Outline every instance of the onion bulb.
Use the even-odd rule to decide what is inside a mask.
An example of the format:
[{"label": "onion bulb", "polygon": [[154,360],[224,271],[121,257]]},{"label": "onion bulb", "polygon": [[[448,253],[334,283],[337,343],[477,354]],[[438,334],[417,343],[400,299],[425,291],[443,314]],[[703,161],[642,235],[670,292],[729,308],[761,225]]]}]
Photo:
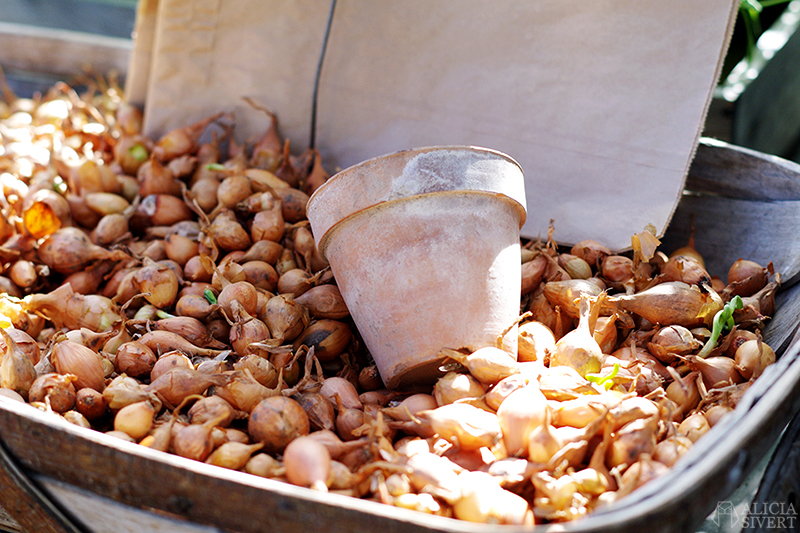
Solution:
[{"label": "onion bulb", "polygon": [[575,369],[580,375],[585,377],[589,373],[598,373],[602,367],[603,359],[602,350],[593,336],[593,323],[596,317],[592,317],[593,309],[590,305],[589,299],[586,295],[582,295],[580,305],[580,319],[578,327],[559,339],[555,346],[555,350],[550,359],[550,366],[568,366]]},{"label": "onion bulb", "polygon": [[327,481],[331,465],[331,456],[326,447],[316,440],[308,436],[300,436],[289,443],[286,447],[283,454],[283,462],[286,469],[286,477],[290,483],[320,491],[327,492]]},{"label": "onion bulb", "polygon": [[282,396],[273,396],[263,400],[256,405],[251,412],[248,422],[248,430],[251,436],[255,441],[264,443],[264,450],[270,453],[281,453],[291,441],[298,437],[309,434],[310,424],[306,412],[296,400]]},{"label": "onion bulb", "polygon": [[556,340],[552,330],[544,324],[538,321],[533,320],[519,324],[518,331],[518,361],[522,362],[529,361],[537,361],[544,362],[549,355],[555,351]]},{"label": "onion bulb", "polygon": [[531,384],[513,391],[500,405],[497,411],[497,420],[502,431],[503,438],[508,454],[514,456],[526,456],[528,452],[528,440],[532,432],[538,427],[547,423],[549,419],[549,409],[546,398],[536,385]]},{"label": "onion bulb", "polygon": [[485,446],[490,447],[494,446],[503,436],[498,416],[494,414],[465,403],[455,403],[442,406],[435,409],[418,412],[416,416],[424,422],[428,423],[434,432],[442,438],[455,444],[466,450],[478,449]]},{"label": "onion bulb", "polygon": [[15,391],[25,398],[27,397],[30,389],[37,377],[37,374],[33,363],[27,355],[20,349],[10,335],[6,332],[5,328],[0,328],[0,332],[5,340],[5,348],[0,365],[0,387]]},{"label": "onion bulb", "polygon": [[735,364],[735,368],[743,378],[747,380],[759,377],[763,372],[765,368],[776,361],[776,355],[773,349],[768,345],[759,339],[748,340],[741,344],[736,350],[734,358]]},{"label": "onion bulb", "polygon": [[75,386],[78,390],[87,386],[101,393],[105,386],[105,374],[101,356],[83,345],[68,340],[64,340],[57,343],[52,349],[50,358],[58,373],[76,375]]}]

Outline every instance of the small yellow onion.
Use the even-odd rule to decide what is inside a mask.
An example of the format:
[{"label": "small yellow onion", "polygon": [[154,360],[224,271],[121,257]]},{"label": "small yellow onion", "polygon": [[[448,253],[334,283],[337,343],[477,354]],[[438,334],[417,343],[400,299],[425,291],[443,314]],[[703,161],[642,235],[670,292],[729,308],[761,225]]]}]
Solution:
[{"label": "small yellow onion", "polygon": [[245,467],[252,455],[254,453],[263,447],[263,443],[248,444],[233,441],[229,441],[222,444],[213,451],[205,461],[206,463],[234,470],[239,470]]},{"label": "small yellow onion", "polygon": [[222,387],[229,382],[228,376],[220,374],[209,375],[190,368],[174,368],[155,379],[144,389],[148,392],[156,394],[161,399],[176,407],[187,397],[204,393],[209,387],[214,386]]},{"label": "small yellow onion", "polygon": [[533,320],[519,324],[518,331],[518,361],[522,362],[531,361],[537,361],[544,362],[549,355],[555,351],[556,340],[552,330],[544,324],[538,321]]},{"label": "small yellow onion", "polygon": [[74,407],[77,393],[73,383],[75,376],[71,375],[62,375],[54,373],[47,373],[36,378],[30,388],[28,395],[28,402],[47,402],[52,410],[59,413],[64,413]]},{"label": "small yellow onion", "polygon": [[740,258],[731,265],[727,277],[727,291],[732,295],[749,296],[755,294],[767,284],[770,272],[771,264],[767,269],[756,262]]},{"label": "small yellow onion", "polygon": [[117,194],[106,192],[96,192],[94,193],[88,193],[84,196],[87,206],[94,211],[101,215],[106,215],[120,213],[130,206],[129,202],[123,197]]},{"label": "small yellow onion", "polygon": [[24,201],[22,217],[25,228],[33,236],[38,239],[48,236],[64,226],[68,226],[71,222],[70,206],[65,198],[51,189],[38,189],[26,197]]},{"label": "small yellow onion", "polygon": [[0,332],[5,341],[5,348],[0,365],[0,387],[12,390],[20,394],[23,398],[27,397],[29,391],[37,377],[37,373],[33,363],[25,352],[19,348],[14,339],[6,332],[5,328],[0,328]]},{"label": "small yellow onion", "polygon": [[453,506],[454,516],[459,519],[479,523],[524,525],[532,526],[534,522],[533,515],[526,500],[520,496],[501,487],[497,480],[488,473],[465,471],[458,475],[461,486],[461,496]]},{"label": "small yellow onion", "polygon": [[[321,318],[340,319],[347,317],[350,314],[338,287],[332,284],[323,284],[311,288],[295,298],[295,302],[304,306],[308,309],[312,317],[319,319]],[[270,241],[259,241],[262,242],[272,242]]]},{"label": "small yellow onion", "polygon": [[702,436],[710,430],[710,426],[702,412],[695,412],[683,420],[678,427],[678,433],[687,436],[692,442],[695,442]]},{"label": "small yellow onion", "polygon": [[417,393],[407,397],[395,405],[391,405],[382,411],[394,420],[411,421],[416,414],[422,411],[436,409],[439,405],[436,400],[432,395],[425,393]]},{"label": "small yellow onion", "polygon": [[630,281],[634,278],[633,262],[629,257],[618,255],[609,255],[603,259],[601,267],[602,275],[605,280],[612,284],[622,284]]},{"label": "small yellow onion", "polygon": [[309,318],[307,309],[289,295],[283,294],[278,294],[269,299],[264,307],[263,306],[259,316],[267,325],[273,338],[282,342],[287,341],[292,341],[300,335],[309,323]]},{"label": "small yellow onion", "polygon": [[605,414],[605,407],[595,395],[582,395],[572,400],[568,400],[558,403],[557,407],[553,407],[553,425],[557,427],[568,426],[578,428],[582,428],[587,426]]},{"label": "small yellow onion", "polygon": [[747,340],[739,346],[734,355],[735,364],[735,368],[744,379],[748,380],[759,377],[763,372],[765,368],[776,361],[776,355],[773,349],[765,343],[759,340]]},{"label": "small yellow onion", "polygon": [[156,413],[155,409],[151,403],[147,401],[142,401],[125,406],[118,412],[114,418],[114,430],[123,432],[130,436],[133,440],[138,441],[145,437],[149,432],[152,427],[154,417]]},{"label": "small yellow onion", "polygon": [[527,460],[542,464],[546,464],[555,456],[557,452],[563,448],[564,444],[552,426],[548,423],[544,423],[533,430],[528,437],[528,451]]},{"label": "small yellow onion", "polygon": [[134,273],[133,280],[140,293],[144,293],[144,298],[151,304],[161,309],[166,309],[172,306],[176,299],[179,288],[179,281],[177,276],[174,271],[167,266],[149,260],[146,264]]},{"label": "small yellow onion", "polygon": [[282,396],[272,396],[261,401],[252,409],[248,422],[248,432],[255,441],[264,443],[264,450],[270,453],[281,453],[291,441],[298,437],[309,434],[310,424],[306,412],[296,400]]},{"label": "small yellow onion", "polygon": [[[36,340],[27,332],[14,327],[5,328],[5,332],[13,339],[19,349],[26,354],[33,364],[36,365],[39,361],[41,357],[41,350]],[[6,344],[4,340],[4,336],[0,336],[0,350],[5,351]]]},{"label": "small yellow onion", "polygon": [[150,348],[138,341],[130,341],[123,344],[118,348],[114,362],[117,372],[136,378],[144,377],[145,376],[149,377],[152,370],[157,360],[156,356]]},{"label": "small yellow onion", "polygon": [[638,419],[630,422],[617,431],[607,451],[606,460],[607,465],[612,468],[622,465],[633,465],[642,454],[652,454],[656,446],[656,436],[655,431],[658,420],[658,416],[644,419]]},{"label": "small yellow onion", "polygon": [[291,396],[293,399],[297,400],[307,413],[312,431],[323,430],[330,431],[336,427],[337,419],[334,405],[319,392],[305,391]]},{"label": "small yellow onion", "polygon": [[71,410],[62,414],[63,419],[72,424],[77,425],[84,428],[91,429],[91,423],[79,412],[75,410]]},{"label": "small yellow onion", "polygon": [[558,260],[559,265],[565,270],[571,279],[587,279],[593,276],[592,267],[582,258],[569,254],[560,254]]},{"label": "small yellow onion", "polygon": [[327,481],[331,466],[331,456],[326,447],[316,440],[308,436],[299,436],[290,442],[285,448],[282,456],[287,478],[290,483],[320,491],[327,492]]},{"label": "small yellow onion", "polygon": [[584,259],[590,266],[598,266],[606,256],[611,255],[611,250],[607,247],[594,240],[586,239],[575,244],[570,250],[571,254]]},{"label": "small yellow onion", "polygon": [[436,401],[439,406],[452,403],[460,399],[467,398],[477,398],[482,396],[485,392],[483,385],[469,374],[449,372],[438,379],[434,386],[433,395]]},{"label": "small yellow onion", "polygon": [[651,459],[649,454],[643,453],[640,459],[630,466],[623,474],[621,480],[621,485],[617,493],[620,497],[667,473],[669,467],[659,462]]},{"label": "small yellow onion", "polygon": [[701,399],[697,384],[699,372],[693,372],[681,378],[680,376],[669,384],[665,390],[667,398],[673,402],[678,406],[680,413],[684,413],[693,409],[697,406]]},{"label": "small yellow onion", "polygon": [[175,424],[176,429],[173,434],[172,441],[172,446],[176,454],[180,456],[199,461],[205,461],[209,456],[217,443],[214,437],[214,430],[217,423],[216,419],[211,419],[201,424],[180,425]]},{"label": "small yellow onion", "polygon": [[235,416],[235,411],[229,402],[218,396],[213,395],[211,396],[203,397],[192,405],[188,412],[189,419],[192,424],[202,424],[212,419],[217,420],[217,425],[221,427],[227,427],[233,420]]},{"label": "small yellow onion", "polygon": [[733,408],[725,404],[717,404],[710,407],[706,410],[704,414],[709,425],[713,427],[718,423],[728,414],[734,411]]},{"label": "small yellow onion", "polygon": [[294,341],[293,346],[295,350],[304,345],[309,348],[313,347],[315,356],[321,361],[331,361],[337,358],[348,346],[352,338],[352,331],[346,322],[329,319],[322,319],[311,322]]},{"label": "small yellow onion", "polygon": [[593,333],[593,337],[600,347],[602,352],[605,354],[611,353],[617,345],[618,338],[617,321],[617,316],[614,315],[606,317],[598,317]]},{"label": "small yellow onion", "polygon": [[692,448],[693,442],[689,437],[681,435],[676,435],[663,440],[657,444],[653,455],[653,459],[669,467],[674,466],[678,459]]},{"label": "small yellow onion", "polygon": [[507,377],[520,372],[519,366],[514,356],[499,348],[492,346],[487,346],[476,350],[469,354],[465,354],[454,350],[443,350],[443,353],[466,367],[470,374],[481,382],[488,385],[494,384]]},{"label": "small yellow onion", "polygon": [[87,386],[101,393],[105,386],[105,373],[101,356],[85,346],[68,340],[64,340],[59,342],[53,347],[50,358],[59,374],[72,374],[76,376],[75,386],[78,390]]},{"label": "small yellow onion", "polygon": [[648,351],[665,364],[669,364],[673,362],[677,359],[676,355],[686,355],[696,351],[702,344],[694,336],[690,330],[685,327],[677,325],[671,325],[659,329],[647,344]]},{"label": "small yellow onion", "polygon": [[497,415],[465,403],[455,403],[442,406],[435,409],[417,412],[416,416],[426,423],[442,438],[467,450],[474,450],[485,446],[492,447],[504,437]]},{"label": "small yellow onion", "polygon": [[102,394],[90,388],[85,388],[77,390],[75,402],[75,409],[83,415],[87,419],[91,421],[99,419],[106,414],[108,407],[106,402]]},{"label": "small yellow onion", "polygon": [[249,369],[244,369],[225,373],[228,378],[228,383],[223,386],[216,386],[214,394],[218,395],[227,401],[237,410],[249,413],[261,400],[280,394],[280,384],[271,389],[263,385],[255,379]]},{"label": "small yellow onion", "polygon": [[693,370],[699,371],[701,375],[706,388],[710,389],[716,386],[721,386],[743,382],[745,379],[736,368],[736,363],[733,359],[723,356],[712,356],[704,359],[699,357],[689,356],[687,359],[690,367]]},{"label": "small yellow onion", "polygon": [[694,258],[686,255],[675,255],[673,254],[662,268],[662,275],[665,281],[680,281],[692,285],[696,285],[701,283],[710,281],[710,276],[701,262]]},{"label": "small yellow onion", "polygon": [[612,421],[613,419],[612,428],[615,430],[634,420],[648,418],[658,415],[660,412],[658,404],[649,399],[637,396],[626,398],[611,408],[610,413]]},{"label": "small yellow onion", "polygon": [[550,366],[568,366],[574,368],[582,377],[589,373],[596,373],[601,370],[603,359],[603,353],[599,345],[592,335],[594,329],[590,327],[591,311],[589,300],[586,295],[582,295],[580,302],[580,319],[578,327],[559,339],[556,344],[554,353],[550,357]]},{"label": "small yellow onion", "polygon": [[265,453],[262,453],[252,456],[245,466],[245,472],[267,478],[283,478],[285,475],[285,469],[280,461]]},{"label": "small yellow onion", "polygon": [[39,277],[37,269],[34,263],[26,260],[18,260],[12,264],[9,270],[9,276],[15,284],[22,288],[29,288],[35,284]]},{"label": "small yellow onion", "polygon": [[514,456],[525,456],[528,452],[528,440],[532,432],[538,427],[548,422],[550,415],[546,398],[536,384],[529,384],[528,386],[515,390],[503,401],[497,411],[497,419],[502,431],[503,438],[508,454]]},{"label": "small yellow onion", "polygon": [[507,397],[513,392],[518,389],[527,386],[531,380],[523,373],[509,376],[501,380],[490,389],[484,396],[484,400],[489,407],[496,411]]},{"label": "small yellow onion", "polygon": [[331,376],[323,381],[319,389],[319,393],[326,397],[335,407],[337,404],[337,397],[344,407],[355,409],[361,409],[362,407],[358,392],[354,384],[345,378],[337,376]]}]

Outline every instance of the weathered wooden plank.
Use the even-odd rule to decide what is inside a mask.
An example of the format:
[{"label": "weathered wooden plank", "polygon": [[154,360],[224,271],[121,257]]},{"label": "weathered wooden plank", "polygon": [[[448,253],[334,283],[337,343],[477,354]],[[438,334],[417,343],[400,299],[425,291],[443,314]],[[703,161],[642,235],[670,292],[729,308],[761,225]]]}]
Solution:
[{"label": "weathered wooden plank", "polygon": [[220,529],[189,522],[180,518],[151,510],[141,510],[116,502],[75,486],[54,480],[46,476],[35,476],[36,481],[44,487],[62,505],[73,510],[83,524],[94,533],[222,533]]},{"label": "weathered wooden plank", "polygon": [[800,240],[797,235],[800,224],[800,201],[766,201],[733,199],[715,196],[698,196],[686,195],[681,200],[669,230],[662,240],[662,250],[668,253],[686,244],[693,226],[696,249],[704,256],[707,268],[712,275],[718,275],[725,281],[730,266],[739,258],[753,260],[765,266],[770,260],[786,282],[800,272]]},{"label": "weathered wooden plank", "polygon": [[13,533],[18,533],[22,532],[22,531],[19,525],[4,509],[0,507],[0,531],[8,532]]},{"label": "weathered wooden plank", "polygon": [[688,172],[685,188],[691,191],[708,193],[727,197],[754,200],[800,200],[800,164],[760,152],[710,139],[702,139],[697,148],[695,157]]},{"label": "weathered wooden plank", "polygon": [[236,532],[311,530],[341,532],[375,531],[406,533],[460,530],[458,522],[335,494],[320,493],[280,482],[220,468],[159,452],[64,422],[52,415],[38,411],[30,406],[0,398],[0,425],[3,429],[2,437],[11,452],[28,469],[47,475],[55,480],[75,485],[136,508],[153,508],[184,517],[190,521]]},{"label": "weathered wooden plank", "polygon": [[72,518],[63,513],[61,509],[29,478],[26,472],[21,469],[12,455],[8,453],[4,446],[0,444],[0,492],[3,496],[3,506],[7,514],[13,518],[14,524],[25,531],[48,533],[82,533],[80,529],[74,525]]},{"label": "weathered wooden plank", "polygon": [[72,76],[83,71],[88,66],[101,73],[118,72],[122,77],[126,73],[132,48],[132,40],[47,28],[41,28],[19,24],[0,22],[0,64],[5,68],[34,72]]}]

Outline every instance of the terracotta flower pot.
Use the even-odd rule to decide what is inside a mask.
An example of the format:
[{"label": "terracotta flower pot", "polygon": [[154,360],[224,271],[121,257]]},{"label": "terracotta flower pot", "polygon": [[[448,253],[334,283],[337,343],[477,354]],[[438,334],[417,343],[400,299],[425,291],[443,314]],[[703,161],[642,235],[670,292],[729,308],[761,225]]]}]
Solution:
[{"label": "terracotta flower pot", "polygon": [[441,348],[474,350],[495,343],[507,329],[502,347],[516,357],[517,327],[511,327],[519,315],[521,272],[519,232],[526,216],[523,170],[513,159],[499,152],[482,148],[455,146],[409,150],[371,159],[336,174],[313,194],[306,208],[319,251],[325,255],[356,325],[379,370],[386,387],[394,388],[431,383],[440,375]]}]

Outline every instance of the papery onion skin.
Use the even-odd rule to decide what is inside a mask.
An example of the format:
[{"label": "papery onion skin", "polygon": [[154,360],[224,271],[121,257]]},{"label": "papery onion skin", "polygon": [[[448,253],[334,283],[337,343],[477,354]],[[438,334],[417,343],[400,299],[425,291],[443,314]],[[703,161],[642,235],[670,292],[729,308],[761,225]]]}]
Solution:
[{"label": "papery onion skin", "polygon": [[253,408],[248,421],[248,432],[255,441],[264,443],[264,450],[270,453],[281,453],[292,440],[299,436],[308,435],[310,428],[308,417],[300,404],[295,400],[281,396],[274,396],[263,400]]},{"label": "papery onion skin", "polygon": [[101,393],[105,387],[105,382],[103,364],[99,355],[86,347],[68,340],[64,340],[56,344],[52,350],[51,359],[55,367],[60,374],[73,374],[77,378],[74,382],[76,389],[89,387]]},{"label": "papery onion skin", "polygon": [[501,428],[506,448],[509,454],[513,456],[526,456],[528,452],[528,440],[532,432],[538,427],[547,423],[550,416],[546,398],[536,385],[532,384],[514,391],[501,403],[497,411],[497,419]]}]

